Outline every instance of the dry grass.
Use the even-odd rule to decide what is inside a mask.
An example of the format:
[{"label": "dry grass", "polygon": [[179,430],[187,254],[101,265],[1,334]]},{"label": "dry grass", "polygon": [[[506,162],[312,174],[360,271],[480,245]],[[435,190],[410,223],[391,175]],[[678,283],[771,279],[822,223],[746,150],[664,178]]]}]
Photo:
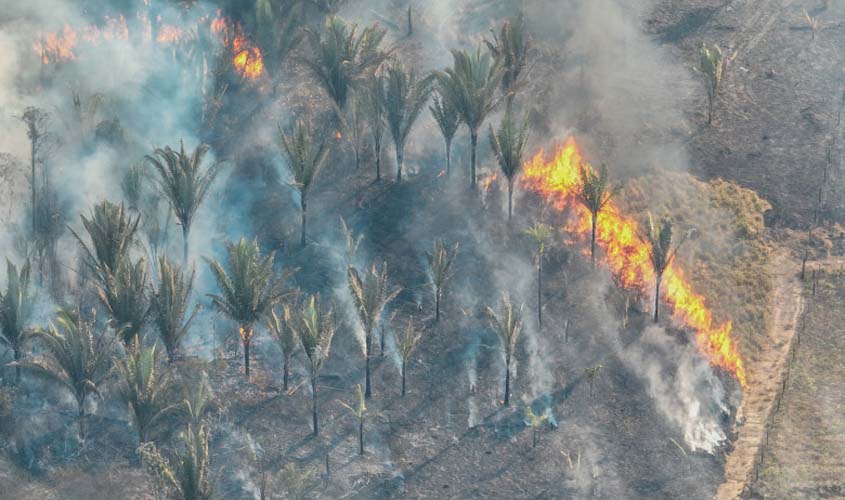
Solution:
[{"label": "dry grass", "polygon": [[806,325],[799,324],[800,342],[789,372],[788,384],[781,403],[781,411],[777,413],[770,431],[769,445],[765,450],[759,480],[753,486],[754,491],[767,499],[816,498],[842,498],[845,467],[845,422],[842,418],[845,372],[842,360],[845,356],[845,310],[841,306],[845,298],[845,283],[836,270],[830,274],[822,273],[816,287],[816,294],[812,297],[810,279],[804,287],[807,300]]},{"label": "dry grass", "polygon": [[755,193],[731,182],[718,179],[708,182],[702,182],[685,173],[665,172],[634,179],[627,184],[620,199],[643,220],[647,209],[657,216],[670,216],[676,224],[678,235],[689,232],[690,236],[679,251],[678,264],[688,275],[696,291],[704,296],[712,309],[717,324],[731,319],[741,355],[748,360],[754,360],[760,351],[760,340],[764,337],[771,313],[768,299],[773,287],[773,280],[767,269],[770,247],[762,215],[772,207]]}]

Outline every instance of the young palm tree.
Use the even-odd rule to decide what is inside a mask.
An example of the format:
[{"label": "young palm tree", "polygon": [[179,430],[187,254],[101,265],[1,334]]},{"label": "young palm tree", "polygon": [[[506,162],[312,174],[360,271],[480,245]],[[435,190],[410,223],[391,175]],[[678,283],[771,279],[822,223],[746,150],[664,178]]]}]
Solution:
[{"label": "young palm tree", "polygon": [[310,130],[304,121],[300,120],[296,123],[292,135],[288,135],[279,127],[280,142],[288,160],[288,167],[293,178],[292,186],[299,192],[302,212],[301,219],[301,245],[306,246],[307,195],[312,184],[326,160],[328,149],[324,141],[317,142],[316,137],[320,132]]},{"label": "young palm tree", "polygon": [[115,205],[107,200],[93,207],[90,219],[81,216],[82,222],[91,240],[90,249],[75,231],[69,229],[82,247],[84,252],[84,263],[93,273],[96,280],[101,287],[107,287],[112,277],[116,272],[119,266],[128,255],[130,249],[134,244],[139,221],[138,217],[133,218],[125,212],[123,204]]},{"label": "young palm tree", "polygon": [[599,374],[604,367],[600,364],[584,369],[584,376],[587,377],[589,389],[589,396],[592,397],[593,393],[594,383]]},{"label": "young palm tree", "polygon": [[400,334],[396,334],[396,338],[397,352],[401,361],[401,396],[405,397],[406,391],[406,372],[407,364],[411,356],[417,347],[422,337],[422,332],[416,328],[412,318],[410,318],[406,327]]},{"label": "young palm tree", "polygon": [[179,352],[182,341],[189,331],[189,327],[199,310],[196,306],[186,320],[195,274],[193,270],[187,276],[181,268],[174,266],[166,256],[161,256],[158,261],[157,272],[157,287],[151,298],[151,309],[152,319],[161,340],[164,345],[170,362],[175,360]]},{"label": "young palm tree", "polygon": [[262,258],[257,241],[250,243],[242,237],[237,244],[226,241],[228,273],[218,261],[207,259],[221,294],[208,294],[214,306],[218,311],[238,324],[244,351],[245,376],[249,380],[250,372],[250,358],[249,351],[254,331],[255,323],[263,318],[275,304],[279,303],[288,293],[284,283],[288,273],[278,277],[273,270],[274,251]]},{"label": "young palm tree", "polygon": [[595,266],[595,257],[596,243],[597,221],[599,213],[611,199],[615,192],[608,184],[608,171],[606,165],[602,164],[599,174],[597,174],[587,166],[581,165],[580,169],[581,177],[581,184],[579,189],[580,201],[589,211],[591,215],[591,261],[594,268]]},{"label": "young palm tree", "polygon": [[651,262],[655,273],[655,298],[653,319],[655,323],[659,320],[659,312],[660,288],[663,275],[665,271],[674,259],[676,252],[683,240],[679,241],[676,245],[672,245],[673,229],[671,220],[667,218],[660,224],[656,224],[650,214],[648,214],[648,231],[643,233],[640,237],[643,242],[647,245]]},{"label": "young palm tree", "polygon": [[182,228],[183,238],[183,262],[187,264],[188,258],[190,226],[197,210],[204,200],[212,184],[220,170],[220,163],[215,164],[203,170],[202,164],[209,147],[206,143],[198,145],[191,155],[186,154],[184,144],[180,144],[180,148],[178,152],[169,147],[155,149],[153,156],[147,155],[146,159],[155,169],[159,176],[159,188],[161,196],[168,201]]},{"label": "young palm tree", "polygon": [[354,407],[341,401],[341,404],[351,412],[355,416],[358,421],[358,431],[359,451],[359,455],[364,455],[365,450],[364,445],[364,425],[367,412],[366,399],[364,395],[360,384],[356,384],[356,391],[357,399],[356,404]]},{"label": "young palm tree", "polygon": [[522,330],[522,314],[523,306],[515,307],[511,300],[509,295],[505,294],[502,297],[500,314],[497,314],[492,308],[487,307],[486,311],[492,327],[498,335],[501,343],[506,365],[505,386],[504,406],[509,406],[511,363],[517,341]]},{"label": "young palm tree", "polygon": [[491,125],[489,135],[492,149],[502,171],[507,180],[508,188],[508,219],[510,222],[512,215],[512,200],[514,183],[522,167],[524,153],[528,138],[528,125],[526,120],[520,125],[515,124],[510,113],[507,111],[498,131],[494,131]]},{"label": "young palm tree", "polygon": [[364,234],[355,234],[353,230],[348,225],[345,219],[342,217],[340,218],[341,224],[341,228],[344,239],[344,258],[347,266],[352,264],[360,248],[361,243],[364,238]]},{"label": "young palm tree", "polygon": [[451,169],[451,149],[452,141],[460,124],[460,117],[456,109],[447,99],[443,97],[443,90],[438,90],[433,97],[432,104],[429,108],[445,141],[446,171],[447,177],[450,173]]},{"label": "young palm tree", "polygon": [[346,107],[351,90],[374,71],[387,57],[388,53],[378,48],[387,32],[374,25],[364,29],[358,34],[356,24],[349,25],[340,18],[332,16],[327,19],[322,34],[309,30],[305,32],[312,57],[304,60],[313,77],[331,99],[336,108],[337,115],[341,116]]},{"label": "young palm tree", "polygon": [[387,284],[387,264],[383,263],[380,273],[374,264],[364,275],[363,280],[358,272],[352,265],[348,269],[348,284],[353,300],[357,314],[365,333],[364,351],[365,361],[365,396],[368,400],[371,396],[370,361],[374,333],[378,325],[383,311],[387,304],[399,294],[401,287],[390,291]]},{"label": "young palm tree", "polygon": [[445,291],[446,285],[453,275],[452,266],[458,254],[459,244],[457,243],[452,247],[447,247],[442,239],[435,240],[432,252],[426,252],[429,269],[429,281],[432,287],[435,301],[435,321],[439,323],[441,308],[441,304]]},{"label": "young palm tree", "polygon": [[373,153],[375,158],[376,166],[377,180],[381,180],[381,171],[380,167],[384,133],[386,126],[385,95],[384,78],[380,75],[375,75],[369,85],[367,86],[364,101],[364,109],[373,144]]},{"label": "young palm tree", "polygon": [[396,61],[386,68],[385,82],[386,88],[384,106],[388,125],[396,152],[397,170],[397,180],[401,182],[405,145],[412,128],[428,100],[431,90],[431,84],[433,77],[418,78],[414,70],[406,70],[402,63]]},{"label": "young palm tree", "polygon": [[168,402],[169,391],[171,386],[171,377],[167,371],[161,371],[158,365],[158,353],[156,345],[149,347],[142,346],[136,337],[124,358],[116,360],[115,364],[120,375],[121,383],[120,391],[128,405],[136,426],[140,443],[148,442],[152,428],[159,419],[180,407],[183,403],[172,404]]},{"label": "young palm tree", "polygon": [[188,425],[187,430],[183,433],[184,449],[178,456],[174,466],[160,452],[153,443],[142,443],[137,450],[147,468],[165,489],[172,491],[176,498],[183,500],[213,500],[217,497],[214,492],[213,483],[210,478],[211,468],[209,449],[209,433],[205,425],[200,425],[196,432],[193,425]]},{"label": "young palm tree", "polygon": [[287,392],[289,384],[289,370],[290,364],[299,342],[296,331],[291,327],[292,317],[292,313],[290,307],[286,304],[282,304],[281,311],[278,315],[275,309],[271,309],[269,314],[265,319],[265,325],[272,337],[281,349],[283,357],[283,390]]},{"label": "young palm tree", "polygon": [[[6,344],[13,352],[14,363],[20,362],[23,353],[24,341],[26,337],[27,325],[32,316],[34,296],[30,286],[30,280],[31,268],[28,259],[18,272],[17,267],[7,258],[7,282],[5,294],[0,290],[0,343]],[[16,366],[15,371],[15,384],[19,383],[20,377],[20,368]]]},{"label": "young palm tree", "polygon": [[363,147],[364,137],[366,133],[366,106],[364,97],[355,92],[350,96],[343,127],[352,146],[354,154],[355,166],[356,172],[360,167],[360,154]]},{"label": "young palm tree", "polygon": [[304,351],[309,361],[309,375],[312,392],[312,420],[314,437],[319,435],[317,404],[318,395],[317,390],[317,382],[320,371],[329,356],[331,343],[336,331],[336,325],[332,308],[324,309],[321,304],[319,295],[307,298],[293,315],[293,328],[301,343]]},{"label": "young palm tree", "polygon": [[35,358],[21,361],[16,365],[34,374],[55,382],[64,387],[73,394],[78,406],[78,420],[81,439],[85,438],[84,418],[85,414],[85,399],[92,394],[100,395],[99,386],[109,374],[115,337],[95,332],[95,319],[84,320],[77,311],[59,308],[55,323],[51,323],[47,330],[39,329],[30,333],[26,336],[43,345],[44,353]]},{"label": "young palm tree", "polygon": [[550,225],[537,222],[525,232],[534,240],[536,250],[535,255],[537,266],[537,298],[538,320],[538,325],[542,328],[542,311],[543,307],[542,294],[543,261],[545,256],[546,246],[551,239],[554,231]]},{"label": "young palm tree", "polygon": [[120,331],[123,342],[128,346],[135,338],[139,336],[148,316],[149,302],[147,295],[147,269],[146,260],[142,257],[134,265],[127,259],[123,260],[118,266],[116,273],[110,277],[106,286],[97,286],[97,293],[101,302],[108,312],[110,319],[109,323],[116,331]]},{"label": "young palm tree", "polygon": [[498,34],[491,30],[493,37],[492,41],[484,40],[493,56],[500,61],[503,67],[503,73],[501,81],[501,86],[503,93],[506,97],[506,104],[508,112],[512,110],[515,94],[521,83],[520,79],[527,66],[529,52],[531,48],[531,43],[526,34],[523,17],[519,16],[514,20],[504,22]]},{"label": "young palm tree", "polygon": [[722,53],[720,48],[716,45],[710,45],[702,44],[699,53],[699,65],[697,69],[704,77],[706,86],[708,102],[708,125],[712,124],[715,103],[725,67]]},{"label": "young palm tree", "polygon": [[532,449],[535,448],[538,442],[538,437],[537,432],[540,426],[549,419],[549,414],[548,410],[540,415],[535,414],[533,410],[530,406],[526,406],[525,411],[525,422],[532,430]]},{"label": "young palm tree", "polygon": [[476,188],[476,155],[479,130],[487,117],[497,105],[496,91],[501,81],[503,72],[501,61],[492,58],[478,48],[474,54],[463,51],[452,50],[453,66],[437,74],[442,97],[455,107],[461,119],[469,128],[471,143],[471,187]]}]

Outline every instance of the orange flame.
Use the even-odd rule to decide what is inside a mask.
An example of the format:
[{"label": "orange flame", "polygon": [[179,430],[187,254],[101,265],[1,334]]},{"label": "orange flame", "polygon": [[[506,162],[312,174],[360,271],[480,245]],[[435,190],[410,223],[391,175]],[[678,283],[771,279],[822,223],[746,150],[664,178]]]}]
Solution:
[{"label": "orange flame", "polygon": [[[670,306],[673,318],[683,325],[695,331],[696,348],[709,360],[710,364],[730,372],[744,388],[746,384],[746,375],[743,362],[731,337],[731,321],[717,327],[703,297],[695,293],[679,268],[673,263],[664,273],[662,290],[664,299]],[[573,211],[574,216],[567,224],[565,229],[583,242],[589,243],[592,223],[590,211],[579,202],[578,195],[582,183],[580,166],[591,169],[590,165],[584,162],[575,140],[570,137],[563,146],[558,148],[554,157],[548,162],[541,151],[525,164],[522,179],[523,187],[538,194],[559,210]],[[605,254],[605,263],[624,287],[645,290],[653,286],[655,278],[647,246],[639,237],[639,226],[635,219],[623,213],[612,199],[598,215],[596,241]]]},{"label": "orange flame", "polygon": [[498,180],[498,172],[494,172],[486,176],[483,181],[483,188],[484,192],[489,192],[490,186]]},{"label": "orange flame", "polygon": [[[106,16],[100,26],[93,24],[83,27],[78,34],[70,25],[65,25],[62,32],[42,33],[33,47],[44,64],[76,59],[80,41],[94,46],[102,41],[128,40],[130,33],[125,19],[122,15],[114,18]],[[239,74],[251,80],[257,80],[264,72],[264,63],[260,48],[249,40],[243,33],[240,25],[233,23],[218,9],[215,18],[208,22],[209,16],[201,17],[198,26],[203,26],[227,47],[231,47],[233,55],[232,62],[235,69]],[[186,33],[182,28],[167,24],[160,24],[154,40],[160,44],[169,44],[177,42],[185,37]],[[152,29],[149,16],[146,12],[138,12],[137,16],[145,39],[150,41]]]}]

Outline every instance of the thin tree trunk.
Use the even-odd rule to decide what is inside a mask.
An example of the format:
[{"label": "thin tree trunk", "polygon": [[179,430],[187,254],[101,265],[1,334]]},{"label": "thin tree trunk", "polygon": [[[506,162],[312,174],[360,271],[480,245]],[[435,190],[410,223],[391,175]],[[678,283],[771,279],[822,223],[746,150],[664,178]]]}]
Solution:
[{"label": "thin tree trunk", "polygon": [[316,376],[312,378],[312,418],[313,434],[315,437],[319,435],[318,419],[317,400],[317,389]]},{"label": "thin tree trunk", "polygon": [[505,387],[504,406],[509,406],[510,379],[510,358],[506,362],[506,368]]},{"label": "thin tree trunk", "polygon": [[397,168],[397,173],[396,178],[397,182],[401,182],[402,178],[403,163],[404,151],[404,146],[396,146]]},{"label": "thin tree trunk", "polygon": [[358,147],[356,143],[354,146],[353,144],[355,159],[355,171],[359,170],[360,166],[360,152]]},{"label": "thin tree trunk", "polygon": [[284,357],[283,372],[283,391],[287,392],[289,385],[289,364],[290,358],[287,356]]},{"label": "thin tree trunk", "polygon": [[364,426],[364,419],[362,418],[360,419],[359,420],[359,455],[364,455],[365,450],[364,449],[364,436],[363,432]]},{"label": "thin tree trunk", "polygon": [[189,246],[189,239],[190,229],[187,225],[183,225],[182,229],[183,235],[183,263],[187,269],[188,264]]},{"label": "thin tree trunk", "polygon": [[538,261],[537,270],[538,276],[537,297],[538,319],[538,325],[542,328],[542,254],[538,254]]},{"label": "thin tree trunk", "polygon": [[13,350],[14,362],[16,363],[15,370],[15,385],[17,386],[20,382],[21,368],[17,364],[21,358],[21,353],[19,348],[15,347]]},{"label": "thin tree trunk", "polygon": [[84,396],[81,402],[79,402],[78,419],[79,432],[80,436],[80,440],[84,442],[86,435],[86,429],[84,425],[85,412],[84,409]]},{"label": "thin tree trunk", "polygon": [[447,141],[446,144],[446,175],[448,176],[450,175],[451,165],[451,141]]},{"label": "thin tree trunk", "polygon": [[591,263],[594,269],[595,267],[595,260],[596,243],[597,223],[597,219],[598,213],[593,211],[591,219]]},{"label": "thin tree trunk", "polygon": [[372,340],[372,333],[367,333],[365,341],[365,398],[368,399],[371,397],[371,389],[370,366],[370,356]]},{"label": "thin tree trunk", "polygon": [[537,426],[533,427],[532,440],[532,449],[535,449],[537,444]]},{"label": "thin tree trunk", "polygon": [[404,359],[402,360],[401,369],[401,395],[403,398],[406,394],[406,360]]},{"label": "thin tree trunk", "polygon": [[381,180],[380,164],[381,154],[381,147],[380,142],[377,142],[374,148],[375,158],[376,162],[376,166],[377,180]]},{"label": "thin tree trunk", "polygon": [[247,380],[251,379],[250,378],[250,357],[249,353],[250,345],[250,340],[243,340],[244,353],[245,375]]},{"label": "thin tree trunk", "polygon": [[385,337],[384,326],[382,323],[380,330],[380,356],[384,357],[385,353]]},{"label": "thin tree trunk", "polygon": [[30,138],[31,146],[31,195],[32,213],[31,217],[32,221],[32,230],[35,231],[37,223],[36,208],[36,138]]},{"label": "thin tree trunk", "polygon": [[659,305],[660,289],[662,274],[656,274],[655,291],[654,314],[653,320],[657,324],[659,317]]},{"label": "thin tree trunk", "polygon": [[474,190],[476,187],[476,164],[477,142],[478,136],[477,131],[473,130],[471,133],[471,182],[470,187]]},{"label": "thin tree trunk", "polygon": [[437,289],[435,292],[435,309],[436,313],[435,322],[439,322],[440,318],[441,293],[441,289]]},{"label": "thin tree trunk", "polygon": [[512,218],[512,205],[513,185],[513,181],[509,179],[508,184],[508,221],[510,222]]},{"label": "thin tree trunk", "polygon": [[307,205],[304,194],[303,192],[301,203],[302,212],[301,217],[301,246],[306,246],[306,238],[307,216]]}]

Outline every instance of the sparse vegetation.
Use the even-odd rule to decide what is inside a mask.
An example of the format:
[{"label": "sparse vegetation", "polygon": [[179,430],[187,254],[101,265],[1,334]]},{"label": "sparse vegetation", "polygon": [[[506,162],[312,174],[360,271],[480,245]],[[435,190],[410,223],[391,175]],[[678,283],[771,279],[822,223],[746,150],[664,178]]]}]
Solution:
[{"label": "sparse vegetation", "polygon": [[598,218],[601,211],[611,199],[615,193],[615,190],[611,188],[608,182],[608,169],[603,163],[598,174],[583,164],[580,168],[580,172],[581,184],[579,189],[580,201],[589,211],[591,216],[591,229],[590,250],[591,262],[595,267],[597,230]]},{"label": "sparse vegetation", "polygon": [[220,294],[208,294],[216,310],[239,325],[239,334],[243,345],[245,374],[246,378],[250,378],[250,348],[256,322],[260,321],[271,309],[289,293],[284,282],[285,276],[277,276],[273,269],[274,252],[262,258],[257,241],[250,243],[244,237],[237,243],[227,242],[226,246],[228,255],[227,262],[228,272],[217,260],[208,260],[219,289]]},{"label": "sparse vegetation", "polygon": [[159,177],[158,182],[159,192],[163,198],[167,200],[182,229],[183,241],[183,263],[187,266],[189,251],[189,240],[191,224],[198,209],[208,194],[212,184],[219,173],[221,164],[217,163],[203,170],[203,163],[210,146],[204,144],[198,145],[190,155],[185,152],[184,144],[180,144],[180,151],[172,150],[169,146],[162,149],[156,149],[153,155],[146,156],[147,161],[153,166]]},{"label": "sparse vegetation", "polygon": [[295,330],[291,327],[292,313],[289,305],[283,303],[277,315],[276,308],[272,308],[265,320],[265,324],[273,339],[277,344],[282,352],[283,362],[283,390],[288,392],[289,386],[289,374],[291,361],[300,341]]},{"label": "sparse vegetation", "polygon": [[372,354],[373,337],[381,319],[384,308],[391,301],[401,292],[400,288],[390,290],[387,283],[387,264],[383,263],[380,272],[374,264],[365,272],[363,278],[354,267],[348,267],[348,285],[351,293],[358,318],[364,331],[365,338],[363,347],[365,360],[365,396],[368,400],[372,394],[371,385],[370,362]]},{"label": "sparse vegetation", "polygon": [[398,334],[396,340],[397,352],[400,358],[401,366],[400,365],[401,377],[401,396],[406,396],[406,379],[407,365],[410,358],[416,349],[422,337],[422,332],[415,326],[413,318],[410,318],[405,329]]},{"label": "sparse vegetation", "polygon": [[496,132],[490,126],[490,140],[491,146],[500,168],[507,181],[508,189],[508,222],[512,217],[513,193],[514,183],[522,167],[524,154],[528,138],[528,126],[527,121],[523,121],[521,125],[516,123],[508,111],[503,119],[499,128]]},{"label": "sparse vegetation", "polygon": [[419,78],[413,69],[408,71],[401,62],[394,62],[386,68],[384,100],[385,117],[390,131],[396,153],[397,171],[396,177],[397,181],[401,181],[404,158],[405,145],[410,134],[412,128],[428,100],[431,90],[432,77]]},{"label": "sparse vegetation", "polygon": [[[30,265],[28,261],[23,264],[19,271],[11,261],[7,259],[6,286],[5,293],[0,292],[0,341],[13,351],[13,363],[18,363],[22,358],[25,340],[27,336],[28,324],[32,316],[34,296],[30,286]],[[20,367],[15,366],[15,384],[20,382]]]},{"label": "sparse vegetation", "polygon": [[312,393],[312,423],[314,436],[319,435],[317,398],[318,378],[321,369],[328,358],[332,340],[336,332],[336,327],[333,308],[323,308],[319,296],[311,296],[295,311],[293,327],[301,343],[309,362],[309,374]]},{"label": "sparse vegetation", "polygon": [[458,112],[449,100],[443,97],[442,91],[438,90],[434,95],[432,99],[432,104],[429,108],[437,124],[445,143],[446,171],[446,175],[450,175],[451,171],[451,152],[452,142],[460,124],[460,117]]},{"label": "sparse vegetation", "polygon": [[713,120],[715,104],[723,75],[724,71],[725,65],[721,49],[715,45],[708,46],[707,44],[703,44],[700,49],[699,54],[699,62],[698,69],[704,77],[707,91],[708,107],[707,122],[710,126]]},{"label": "sparse vegetation", "polygon": [[543,288],[542,280],[543,276],[543,262],[546,251],[546,246],[550,241],[553,235],[553,230],[550,225],[543,223],[537,222],[529,228],[526,232],[533,240],[536,249],[534,258],[537,266],[537,304],[538,324],[542,329],[542,320],[543,302],[542,298]]},{"label": "sparse vegetation", "polygon": [[364,425],[367,413],[366,398],[363,392],[360,384],[356,384],[356,402],[354,407],[342,402],[340,403],[351,412],[356,418],[358,422],[358,433],[359,455],[364,455],[365,451],[364,444]]},{"label": "sparse vegetation", "polygon": [[663,275],[666,270],[672,262],[679,247],[683,240],[678,241],[673,245],[672,223],[670,219],[666,219],[661,223],[656,224],[649,213],[646,231],[640,238],[648,245],[649,251],[649,255],[655,275],[655,297],[653,319],[655,323],[658,321],[659,315],[660,287]]},{"label": "sparse vegetation", "polygon": [[150,432],[157,421],[181,405],[167,402],[171,381],[170,373],[159,366],[158,351],[155,345],[148,347],[141,345],[136,337],[129,348],[126,356],[116,360],[115,364],[121,378],[121,393],[129,408],[141,443],[150,442]]},{"label": "sparse vegetation", "polygon": [[199,311],[197,306],[188,316],[189,303],[192,293],[195,273],[193,271],[188,275],[180,268],[172,264],[166,256],[161,256],[158,261],[157,272],[157,287],[151,297],[151,307],[152,321],[161,340],[165,347],[169,361],[174,361],[179,354],[181,344],[188,332],[191,324]]},{"label": "sparse vegetation", "polygon": [[452,267],[458,253],[459,244],[457,243],[452,247],[448,247],[443,240],[439,239],[434,242],[432,253],[426,252],[429,270],[429,281],[434,295],[435,307],[435,321],[439,323],[441,311],[441,303],[445,293],[446,286],[454,274]]},{"label": "sparse vegetation", "polygon": [[486,310],[488,316],[492,327],[499,339],[505,363],[504,397],[503,402],[504,406],[509,406],[510,402],[511,365],[516,345],[523,328],[522,321],[522,315],[523,305],[515,306],[508,294],[502,296],[500,309],[498,313],[489,306]]},{"label": "sparse vegetation", "polygon": [[493,56],[500,61],[503,68],[501,83],[502,90],[505,95],[508,115],[512,112],[515,95],[522,85],[524,80],[524,74],[528,64],[528,58],[532,45],[525,31],[524,17],[520,16],[514,19],[506,21],[497,33],[491,29],[493,40],[485,40],[485,43]]}]

